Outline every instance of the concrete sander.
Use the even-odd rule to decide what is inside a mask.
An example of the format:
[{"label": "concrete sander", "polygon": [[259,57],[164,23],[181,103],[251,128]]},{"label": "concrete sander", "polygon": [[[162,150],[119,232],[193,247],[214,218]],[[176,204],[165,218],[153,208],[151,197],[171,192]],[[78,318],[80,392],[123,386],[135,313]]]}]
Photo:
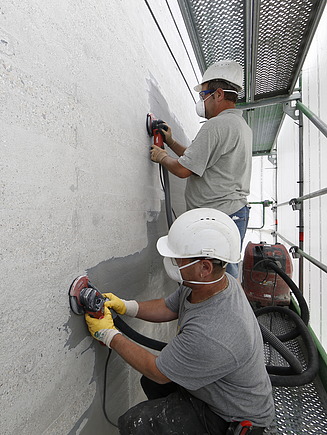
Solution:
[{"label": "concrete sander", "polygon": [[165,121],[156,118],[152,113],[148,113],[146,119],[146,126],[147,132],[150,137],[154,136],[154,145],[155,145],[161,148],[164,148],[163,137],[161,130],[166,130],[166,132],[168,128],[166,124],[165,126]]},{"label": "concrete sander", "polygon": [[75,314],[80,315],[87,313],[91,316],[95,318],[102,318],[104,315],[104,302],[108,300],[103,296],[99,290],[98,290],[91,284],[87,275],[83,275],[76,278],[72,283],[69,289],[69,300],[71,309]]}]

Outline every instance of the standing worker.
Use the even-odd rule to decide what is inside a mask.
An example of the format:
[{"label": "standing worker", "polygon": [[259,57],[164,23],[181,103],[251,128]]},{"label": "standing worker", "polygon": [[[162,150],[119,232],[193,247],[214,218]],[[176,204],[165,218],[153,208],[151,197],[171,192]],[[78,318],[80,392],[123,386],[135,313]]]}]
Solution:
[{"label": "standing worker", "polygon": [[[240,236],[237,227],[229,216],[214,209],[201,208],[187,211],[174,221],[167,236],[159,238],[156,248],[164,258],[164,265],[168,276],[181,284],[175,292],[166,298],[139,302],[133,300],[125,301],[110,293],[103,295],[111,300],[105,303],[105,316],[101,319],[95,319],[86,314],[86,321],[91,335],[116,351],[123,359],[142,374],[141,384],[149,400],[136,405],[119,418],[118,424],[120,435],[161,435],[170,434],[205,435],[225,435],[230,425],[246,420],[251,421],[254,427],[250,435],[260,435],[273,420],[274,412],[271,383],[265,367],[262,335],[256,318],[239,283],[225,271],[226,263],[236,263],[240,261]],[[177,335],[169,342],[157,356],[122,335],[115,327],[108,306],[118,313],[153,322],[168,322],[178,319]]]},{"label": "standing worker", "polygon": [[[194,87],[195,91],[199,92],[200,98],[196,105],[197,114],[208,119],[188,148],[173,139],[171,129],[167,124],[163,124],[161,129],[165,142],[179,158],[170,157],[166,150],[153,145],[151,151],[151,157],[152,161],[159,163],[173,174],[181,178],[187,178],[185,197],[187,209],[206,207],[214,208],[228,214],[235,222],[239,229],[242,243],[246,232],[249,216],[249,209],[247,205],[247,198],[249,194],[252,162],[252,132],[242,115],[242,111],[236,108],[238,92],[242,90],[243,76],[243,68],[235,61],[224,60],[213,64],[205,71],[201,83]],[[229,263],[227,271],[235,277],[238,277],[238,265]]]}]

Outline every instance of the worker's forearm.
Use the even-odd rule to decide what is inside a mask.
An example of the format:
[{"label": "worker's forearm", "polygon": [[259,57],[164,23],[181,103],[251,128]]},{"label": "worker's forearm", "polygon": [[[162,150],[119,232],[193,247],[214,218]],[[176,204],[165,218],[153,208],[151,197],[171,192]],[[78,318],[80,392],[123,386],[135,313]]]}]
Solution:
[{"label": "worker's forearm", "polygon": [[167,154],[160,162],[161,165],[165,167],[168,171],[180,178],[185,178],[189,177],[192,173],[191,171],[181,165],[178,161],[178,160],[168,155]]},{"label": "worker's forearm", "polygon": [[157,357],[139,345],[134,343],[120,334],[116,334],[111,341],[110,346],[113,349],[129,364],[135,369],[150,379],[160,384],[164,384],[171,381],[159,371],[157,367],[155,362]]},{"label": "worker's forearm", "polygon": [[166,322],[171,321],[177,319],[177,314],[169,309],[166,305],[165,300],[163,298],[141,302],[138,302],[139,308],[136,317],[143,320],[154,322]]},{"label": "worker's forearm", "polygon": [[185,150],[186,150],[186,147],[180,144],[180,143],[173,139],[172,143],[168,146],[174,151],[174,153],[178,155],[179,157],[183,155]]}]

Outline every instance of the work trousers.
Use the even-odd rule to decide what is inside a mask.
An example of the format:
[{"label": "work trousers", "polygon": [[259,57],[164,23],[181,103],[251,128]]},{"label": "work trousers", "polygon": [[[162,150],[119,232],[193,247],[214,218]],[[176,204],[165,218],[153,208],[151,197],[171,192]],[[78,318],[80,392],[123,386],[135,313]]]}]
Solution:
[{"label": "work trousers", "polygon": [[[143,376],[141,382],[143,389],[149,400],[143,402],[133,407],[120,417],[118,421],[119,430],[121,435],[225,435],[230,424],[214,413],[209,408],[204,402],[196,398],[190,394],[183,388],[174,383],[160,385]],[[263,433],[263,428],[259,431],[252,431],[250,435],[259,435]]]},{"label": "work trousers", "polygon": [[[247,228],[249,217],[249,206],[245,206],[236,212],[230,215],[231,218],[237,226],[239,230],[241,238],[241,247],[242,249],[243,241]],[[239,264],[228,264],[226,270],[227,272],[236,278],[238,278],[239,272]]]}]

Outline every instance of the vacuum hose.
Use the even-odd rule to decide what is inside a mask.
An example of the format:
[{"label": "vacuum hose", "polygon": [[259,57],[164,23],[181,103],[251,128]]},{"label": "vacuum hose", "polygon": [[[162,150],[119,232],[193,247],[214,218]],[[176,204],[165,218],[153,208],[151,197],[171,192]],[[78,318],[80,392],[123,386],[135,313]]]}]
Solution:
[{"label": "vacuum hose", "polygon": [[[319,369],[319,362],[317,349],[307,326],[309,319],[309,311],[305,300],[295,283],[272,261],[268,265],[277,272],[287,283],[292,290],[298,301],[301,309],[301,317],[288,308],[277,306],[264,307],[255,311],[255,315],[259,317],[264,314],[277,312],[289,317],[296,326],[293,330],[286,334],[280,336],[276,336],[268,329],[263,325],[259,323],[264,341],[268,343],[286,360],[289,366],[277,366],[267,365],[266,368],[273,386],[286,386],[290,387],[304,385],[313,381]],[[127,324],[117,315],[113,317],[115,326],[128,337],[139,344],[157,351],[161,351],[167,344],[167,343],[152,339],[137,332]],[[303,370],[302,364],[283,342],[293,339],[299,335],[302,337],[307,353],[307,367]]]},{"label": "vacuum hose", "polygon": [[[273,338],[263,335],[264,340],[268,342],[290,363],[291,367],[266,366],[273,386],[286,386],[290,387],[304,385],[313,381],[319,369],[319,362],[317,349],[310,333],[307,327],[303,321],[296,313],[285,307],[265,307],[270,308],[269,312],[279,312],[286,316],[290,317],[292,321],[296,324],[298,330],[303,340],[307,353],[307,367],[303,372],[299,361],[294,366],[294,361],[290,361],[284,352],[284,344],[276,337]],[[301,370],[299,373],[298,369],[300,365]],[[262,315],[255,312],[256,315]]]},{"label": "vacuum hose", "polygon": [[160,164],[163,175],[163,187],[165,198],[165,205],[166,213],[168,228],[170,228],[173,222],[172,211],[171,201],[170,194],[170,187],[168,170],[163,166],[162,167]]},{"label": "vacuum hose", "polygon": [[[309,319],[309,310],[306,302],[301,292],[292,279],[272,260],[267,262],[267,266],[275,271],[286,283],[292,291],[294,295],[297,300],[300,310],[302,320],[305,325],[308,325]],[[280,341],[284,342],[288,341],[297,337],[301,333],[298,326],[289,332],[279,336],[277,336]],[[271,312],[271,307],[264,307],[255,311],[256,315],[259,315]]]},{"label": "vacuum hose", "polygon": [[143,335],[139,333],[132,328],[117,315],[113,318],[115,326],[128,337],[139,344],[154,350],[161,351],[167,344],[167,343],[156,340]]}]

